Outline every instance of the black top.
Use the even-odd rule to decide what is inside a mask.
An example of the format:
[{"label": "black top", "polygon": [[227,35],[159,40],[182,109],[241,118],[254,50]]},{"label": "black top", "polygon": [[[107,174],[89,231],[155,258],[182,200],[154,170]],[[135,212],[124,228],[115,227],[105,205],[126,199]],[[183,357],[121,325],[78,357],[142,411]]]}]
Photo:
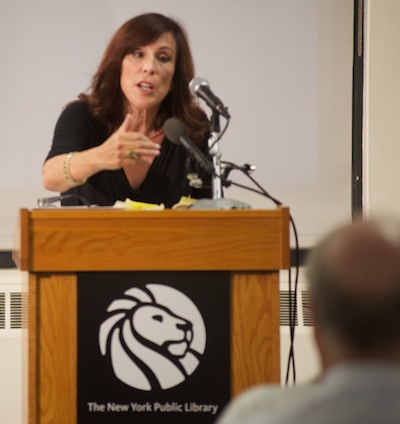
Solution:
[{"label": "black top", "polygon": [[[85,184],[73,188],[65,193],[81,195],[91,204],[102,206],[111,206],[118,200],[125,201],[126,197],[132,200],[159,204],[164,203],[167,208],[173,206],[183,196],[189,196],[197,198],[211,198],[210,178],[203,178],[207,180],[201,189],[191,188],[188,184],[187,175],[195,165],[184,148],[171,142],[165,137],[162,143],[160,155],[154,159],[144,180],[138,189],[134,190],[130,185],[123,169],[112,171],[102,171],[90,177]],[[56,125],[51,149],[46,160],[54,156],[65,153],[85,150],[102,144],[108,137],[101,123],[90,115],[87,104],[81,101],[77,101],[68,105],[61,114]],[[77,198],[62,201],[63,205],[76,205],[81,203]],[[206,137],[199,147],[205,153],[207,145]]]}]

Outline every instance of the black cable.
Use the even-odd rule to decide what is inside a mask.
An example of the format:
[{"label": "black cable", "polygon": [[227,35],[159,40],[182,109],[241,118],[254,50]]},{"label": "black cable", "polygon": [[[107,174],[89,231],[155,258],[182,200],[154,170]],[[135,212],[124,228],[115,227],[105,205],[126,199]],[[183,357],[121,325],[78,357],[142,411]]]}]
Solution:
[{"label": "black cable", "polygon": [[[288,271],[289,299],[289,316],[290,338],[290,346],[288,358],[285,385],[288,386],[289,382],[290,371],[292,368],[293,376],[293,385],[296,385],[296,371],[294,347],[295,332],[297,311],[298,282],[299,272],[299,245],[297,229],[292,215],[290,213],[290,223],[292,228],[295,244],[295,262],[293,265],[295,269],[295,275],[294,290],[292,294],[292,276],[291,269],[292,265],[291,263]],[[233,163],[224,161],[223,163],[228,165],[235,169],[239,170],[243,173],[257,186],[259,190],[254,189],[231,181],[224,177],[220,176],[223,182],[227,186],[232,185],[246,189],[265,196],[278,206],[282,206],[284,204],[270,194],[247,172],[241,167]]]},{"label": "black cable", "polygon": [[[295,361],[294,344],[296,323],[297,311],[298,282],[299,272],[299,247],[298,236],[296,226],[293,219],[290,214],[290,219],[292,227],[295,240],[295,262],[294,266],[296,271],[295,276],[295,282],[293,296],[292,294],[291,273],[291,269],[289,269],[289,313],[290,335],[290,346],[288,358],[286,377],[285,381],[285,385],[288,386],[289,382],[290,369],[292,368],[293,374],[293,383],[295,386],[296,380],[296,368]],[[291,300],[294,299],[294,302]]]}]

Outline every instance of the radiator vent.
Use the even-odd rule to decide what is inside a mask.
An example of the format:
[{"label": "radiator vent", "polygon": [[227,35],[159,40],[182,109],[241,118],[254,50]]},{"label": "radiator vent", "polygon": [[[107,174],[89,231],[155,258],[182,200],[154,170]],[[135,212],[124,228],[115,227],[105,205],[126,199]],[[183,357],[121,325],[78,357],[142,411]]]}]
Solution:
[{"label": "radiator vent", "polygon": [[310,296],[308,291],[302,291],[301,294],[302,303],[303,323],[304,326],[314,326],[315,324],[315,320],[314,315],[311,308]]},{"label": "radiator vent", "polygon": [[21,330],[23,321],[22,306],[22,292],[10,292],[4,291],[0,293],[0,330]]},{"label": "radiator vent", "polygon": [[0,337],[19,336],[21,331],[24,320],[27,322],[23,315],[22,311],[25,310],[27,313],[26,308],[22,308],[22,300],[23,296],[22,291],[22,273],[16,270],[0,270]]},{"label": "radiator vent", "polygon": [[294,292],[291,293],[291,302],[289,302],[289,291],[284,291],[284,290],[280,292],[280,326],[290,326],[290,310],[292,310],[292,318],[294,315],[295,319],[294,322],[295,326],[311,327],[315,325],[314,315],[311,309],[310,298],[308,290],[302,290],[298,292],[297,300],[297,304],[295,303]]},{"label": "radiator vent", "polygon": [[22,293],[20,292],[11,292],[10,295],[10,328],[13,329],[21,329],[22,327]]},{"label": "radiator vent", "polygon": [[[291,316],[294,317],[294,325],[298,327],[298,316],[297,309],[295,301],[294,293],[287,291],[280,291],[280,326],[290,326],[291,322]],[[291,312],[289,312],[292,311],[292,315]]]},{"label": "radiator vent", "polygon": [[[297,328],[307,331],[310,331],[306,329],[315,326],[315,319],[311,307],[309,291],[304,269],[300,267],[299,271],[297,287],[297,301],[295,304],[294,282],[288,283],[289,279],[289,275],[287,271],[281,271],[280,276],[280,320],[281,328],[290,327],[290,305],[292,308],[292,317],[295,317],[294,323]],[[292,270],[291,274],[292,278],[295,274],[295,270]],[[289,293],[291,293],[291,302],[289,302]],[[291,286],[292,290],[288,290]]]},{"label": "radiator vent", "polygon": [[6,328],[6,298],[5,293],[0,293],[0,329],[2,330]]}]

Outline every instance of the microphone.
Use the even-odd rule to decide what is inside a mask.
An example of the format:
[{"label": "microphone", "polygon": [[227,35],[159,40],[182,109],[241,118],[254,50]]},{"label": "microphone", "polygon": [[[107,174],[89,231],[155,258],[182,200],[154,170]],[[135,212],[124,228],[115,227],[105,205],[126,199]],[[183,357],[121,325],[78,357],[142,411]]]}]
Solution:
[{"label": "microphone", "polygon": [[172,142],[176,144],[181,144],[194,158],[205,171],[211,175],[214,175],[214,170],[212,165],[210,162],[202,152],[188,137],[186,128],[183,123],[176,118],[170,118],[165,121],[163,128],[166,135],[168,139]]},{"label": "microphone", "polygon": [[192,79],[189,84],[189,88],[192,94],[201,98],[213,109],[215,110],[227,119],[230,119],[230,115],[227,109],[219,98],[213,94],[209,85],[208,81],[203,78],[197,77]]}]

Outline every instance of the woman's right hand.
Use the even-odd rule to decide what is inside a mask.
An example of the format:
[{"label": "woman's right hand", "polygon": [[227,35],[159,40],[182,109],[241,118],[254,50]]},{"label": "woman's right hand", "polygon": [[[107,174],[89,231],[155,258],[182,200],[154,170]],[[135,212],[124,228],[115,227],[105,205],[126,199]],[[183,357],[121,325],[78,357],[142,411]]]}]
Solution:
[{"label": "woman's right hand", "polygon": [[[151,163],[154,158],[160,154],[160,145],[151,140],[143,134],[134,130],[133,118],[131,114],[127,114],[122,124],[103,144],[95,148],[96,150],[97,160],[99,168],[97,172],[104,170],[114,170],[122,168],[126,164],[132,163],[132,160],[145,161]],[[132,152],[138,157],[134,160],[129,156]]]}]

